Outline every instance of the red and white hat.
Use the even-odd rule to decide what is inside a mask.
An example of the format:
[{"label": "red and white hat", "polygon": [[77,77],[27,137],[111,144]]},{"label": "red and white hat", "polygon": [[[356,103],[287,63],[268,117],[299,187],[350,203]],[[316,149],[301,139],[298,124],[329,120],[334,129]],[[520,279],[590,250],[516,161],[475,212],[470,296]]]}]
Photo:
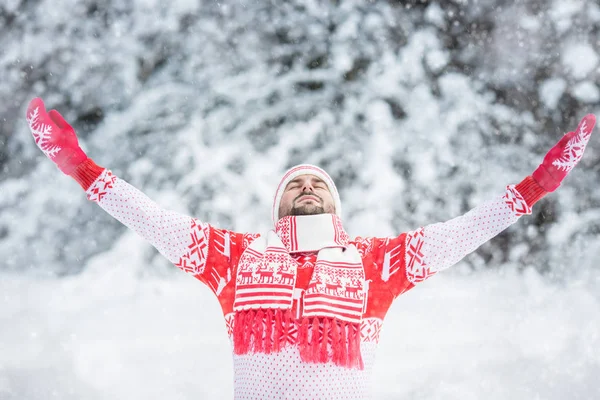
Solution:
[{"label": "red and white hat", "polygon": [[277,223],[279,211],[280,202],[284,192],[284,190],[288,183],[300,175],[314,175],[325,182],[333,198],[335,206],[335,212],[337,216],[341,217],[341,201],[335,184],[331,177],[322,169],[316,166],[308,164],[301,164],[291,168],[285,173],[276,190],[273,205],[272,214],[273,224]]}]

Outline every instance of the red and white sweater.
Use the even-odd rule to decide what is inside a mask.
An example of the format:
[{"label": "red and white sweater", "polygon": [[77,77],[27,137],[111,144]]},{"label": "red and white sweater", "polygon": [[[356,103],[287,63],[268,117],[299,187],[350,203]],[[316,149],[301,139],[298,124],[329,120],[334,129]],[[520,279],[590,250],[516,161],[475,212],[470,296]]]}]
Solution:
[{"label": "red and white sweater", "polygon": [[[395,237],[357,237],[352,242],[360,252],[365,270],[367,299],[361,322],[361,351],[364,363],[364,370],[340,367],[332,363],[316,364],[303,362],[294,346],[297,329],[288,332],[288,344],[281,352],[266,354],[259,353],[239,355],[234,354],[234,390],[236,399],[368,399],[371,393],[371,374],[375,358],[375,352],[384,318],[394,299],[420,282],[451,266],[518,220],[520,216],[531,213],[531,206],[546,194],[530,176],[517,185],[508,187],[502,195],[475,208],[464,215],[442,223],[431,224]],[[234,291],[238,260],[245,249],[260,234],[252,233],[241,233],[220,229],[191,217],[163,209],[138,190],[88,159],[72,175],[86,191],[88,197],[115,218],[150,242],[162,254],[179,268],[206,284],[216,295],[220,303],[230,339],[232,334]],[[294,255],[299,264],[292,315],[300,315],[303,294],[309,284],[317,253]]]}]

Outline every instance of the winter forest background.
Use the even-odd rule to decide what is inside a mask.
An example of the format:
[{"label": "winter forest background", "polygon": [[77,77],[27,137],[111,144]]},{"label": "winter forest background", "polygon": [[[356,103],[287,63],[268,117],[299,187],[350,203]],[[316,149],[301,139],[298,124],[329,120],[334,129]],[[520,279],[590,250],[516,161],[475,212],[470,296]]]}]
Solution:
[{"label": "winter forest background", "polygon": [[[321,165],[334,177],[341,192],[346,227],[350,234],[387,236],[458,216],[531,173],[548,149],[588,112],[600,116],[600,6],[597,0],[314,1],[249,1],[3,0],[0,9],[0,399],[226,399],[232,396],[232,370],[228,343],[217,303],[208,289],[168,264],[156,251],[88,201],[77,184],[60,173],[35,146],[25,123],[25,110],[32,97],[41,97],[73,124],[88,155],[140,189],[162,205],[232,230],[262,232],[270,228],[270,205],[275,187],[285,169],[302,161]],[[600,133],[597,126],[584,157],[560,189],[537,204],[534,212],[446,272],[399,298],[390,312],[382,334],[375,379],[378,399],[600,399],[600,184]]]}]

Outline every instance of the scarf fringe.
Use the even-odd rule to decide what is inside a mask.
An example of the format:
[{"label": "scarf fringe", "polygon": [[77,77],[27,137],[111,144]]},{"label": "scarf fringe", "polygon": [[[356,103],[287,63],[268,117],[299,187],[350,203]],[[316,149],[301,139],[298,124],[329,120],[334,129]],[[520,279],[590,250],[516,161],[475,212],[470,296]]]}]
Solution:
[{"label": "scarf fringe", "polygon": [[[339,366],[354,369],[365,369],[360,349],[360,326],[333,318],[319,317],[304,317],[298,327],[296,342],[302,361],[310,363],[324,363],[331,362]],[[264,310],[260,309],[236,312],[234,319],[233,334],[233,341],[234,353],[238,355],[253,353],[263,353],[267,354],[278,352],[292,343],[288,342],[296,326],[292,319],[290,310]]]},{"label": "scarf fringe", "polygon": [[252,340],[253,346],[253,353],[264,353],[265,344],[266,340],[264,339],[264,330],[265,332],[264,325],[264,313],[262,309],[259,309],[256,313],[255,322],[253,326],[252,332],[253,338],[263,338],[262,340]]},{"label": "scarf fringe", "polygon": [[266,323],[264,336],[265,338],[265,344],[264,349],[266,354],[270,354],[273,349],[274,337],[274,333],[275,323],[272,309],[268,309],[266,313],[266,321],[273,321],[273,323]]},{"label": "scarf fringe", "polygon": [[303,360],[308,359],[308,353],[310,348],[309,345],[308,322],[308,318],[305,317],[298,328],[297,343],[300,355]]},{"label": "scarf fringe", "polygon": [[330,318],[324,318],[323,325],[323,333],[321,339],[320,347],[319,362],[321,363],[325,363],[329,360],[328,351],[329,334],[330,326]]}]

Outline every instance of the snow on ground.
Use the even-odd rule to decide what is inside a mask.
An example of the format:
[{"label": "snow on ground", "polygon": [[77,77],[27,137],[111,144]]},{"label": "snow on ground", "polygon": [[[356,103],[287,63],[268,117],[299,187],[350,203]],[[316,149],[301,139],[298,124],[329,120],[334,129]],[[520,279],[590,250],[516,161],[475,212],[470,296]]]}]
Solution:
[{"label": "snow on ground", "polygon": [[[0,398],[4,400],[150,399],[230,399],[233,393],[231,352],[217,301],[203,284],[180,272],[167,277],[146,275],[137,253],[141,240],[133,234],[125,234],[113,249],[92,259],[82,274],[56,279],[34,279],[20,275],[3,274],[0,278]],[[532,270],[520,274],[508,269],[465,274],[458,265],[454,270],[439,275],[399,298],[390,311],[382,334],[375,374],[375,399],[463,400],[476,399],[546,399],[551,400],[600,398],[600,388],[597,384],[600,368],[600,300],[587,286],[575,280],[564,287],[551,283]]]}]

